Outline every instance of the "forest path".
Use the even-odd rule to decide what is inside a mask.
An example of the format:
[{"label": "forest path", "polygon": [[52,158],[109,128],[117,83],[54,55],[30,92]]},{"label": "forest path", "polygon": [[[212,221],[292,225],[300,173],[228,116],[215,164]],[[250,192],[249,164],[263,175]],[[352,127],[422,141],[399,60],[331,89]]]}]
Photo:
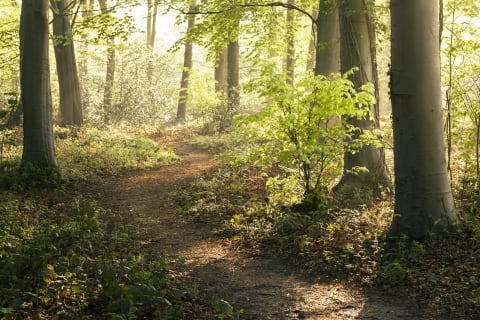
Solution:
[{"label": "forest path", "polygon": [[414,319],[420,319],[412,308],[378,295],[372,296],[339,281],[312,279],[301,274],[299,270],[292,267],[273,256],[249,252],[229,245],[215,229],[213,225],[196,221],[185,216],[177,214],[178,206],[172,193],[188,186],[188,181],[210,170],[214,170],[217,166],[211,154],[184,143],[162,137],[159,142],[174,149],[176,153],[182,157],[181,161],[175,164],[158,168],[133,172],[125,177],[108,178],[101,181],[89,190],[102,207],[116,211],[134,212],[139,215],[146,240],[138,250],[143,253],[151,253],[167,255],[174,260],[184,260],[183,264],[175,265],[187,285],[197,285],[199,290],[210,297],[217,296],[229,302],[236,310],[244,309],[241,319]]}]

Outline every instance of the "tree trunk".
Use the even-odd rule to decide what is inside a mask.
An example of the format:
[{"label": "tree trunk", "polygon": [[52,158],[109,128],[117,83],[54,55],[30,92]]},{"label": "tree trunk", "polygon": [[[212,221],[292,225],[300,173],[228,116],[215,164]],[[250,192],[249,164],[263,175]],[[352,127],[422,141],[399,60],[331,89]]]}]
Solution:
[{"label": "tree trunk", "polygon": [[[86,54],[89,50],[88,42],[89,42],[87,33],[83,33],[81,37],[80,48],[79,46],[80,53],[78,61],[78,67],[79,75],[80,79],[86,79],[88,75],[88,58]],[[80,0],[80,4],[82,8],[82,18],[85,18],[91,16],[95,5],[95,0]],[[90,106],[90,101],[91,97],[88,93],[87,95],[82,94],[82,106],[84,110],[88,110]]]},{"label": "tree trunk", "polygon": [[228,44],[227,51],[227,75],[228,89],[227,95],[228,99],[227,106],[227,117],[225,125],[226,127],[230,126],[233,120],[233,116],[238,110],[240,104],[239,83],[239,44],[238,39]]},{"label": "tree trunk", "polygon": [[[308,49],[306,65],[306,71],[310,71],[314,70],[315,66],[316,54],[316,38],[314,37],[315,33],[313,32],[312,31],[312,35],[310,38]],[[312,17],[318,22],[318,12],[319,11],[315,10],[312,13]],[[317,27],[317,31],[318,33],[318,29]]]},{"label": "tree trunk", "polygon": [[151,21],[151,31],[149,40],[148,44],[152,49],[153,50],[155,44],[156,32],[156,24],[158,8],[158,2],[156,1],[154,1],[152,14]]},{"label": "tree trunk", "polygon": [[[179,99],[177,113],[177,121],[182,122],[186,121],[186,112],[188,96],[189,80],[190,73],[192,68],[193,54],[193,44],[192,40],[188,37],[195,24],[195,16],[191,14],[188,20],[187,31],[187,37],[185,45],[184,62],[181,80],[181,85],[179,95]],[[194,3],[190,6],[190,10],[193,11],[195,5]]]},{"label": "tree trunk", "polygon": [[80,87],[74,47],[72,30],[65,6],[65,0],[50,0],[53,16],[54,51],[55,51],[58,78],[60,97],[60,114],[59,118],[61,126],[67,126],[71,125],[78,126],[82,125],[83,121],[83,113],[82,108]]},{"label": "tree trunk", "polygon": [[146,28],[147,26],[146,38],[146,42],[147,46],[149,46],[152,32],[152,23],[153,11],[153,7],[152,0],[147,0],[147,23]]},{"label": "tree trunk", "polygon": [[441,90],[438,11],[438,1],[391,0],[392,53],[390,86],[392,101],[392,111],[394,135],[395,185],[395,214],[389,233],[390,237],[405,234],[414,239],[424,239],[432,231],[445,230],[456,217],[445,157]]},{"label": "tree trunk", "polygon": [[[153,52],[155,43],[156,33],[156,23],[158,7],[158,1],[154,1],[152,4],[152,0],[148,0],[147,3],[147,45],[149,49]],[[148,61],[146,71],[147,75],[147,79],[150,81],[153,75],[153,60],[151,57]]]},{"label": "tree trunk", "polygon": [[24,136],[21,166],[22,170],[28,170],[30,166],[57,170],[57,166],[54,143],[49,63],[48,10],[48,0],[23,0],[21,9],[20,36],[21,86],[24,117]]},{"label": "tree trunk", "polygon": [[[375,58],[372,54],[372,49],[375,45],[374,40],[370,37],[375,33],[368,29],[375,27],[370,22],[370,10],[366,0],[341,0],[339,10],[340,15],[341,51],[340,57],[341,61],[341,72],[345,73],[355,67],[360,68],[350,78],[357,90],[366,83],[373,83],[377,91],[376,67]],[[354,153],[348,152],[344,153],[344,166],[342,178],[334,190],[343,190],[347,196],[359,191],[364,195],[374,195],[384,187],[390,187],[391,183],[385,162],[384,151],[372,145],[366,145]],[[364,131],[374,129],[376,120],[369,117],[363,119],[345,119],[348,123]],[[368,171],[355,172],[355,168],[365,167]],[[360,133],[356,133],[351,139],[356,140]],[[372,114],[377,114],[375,105],[372,110]]]},{"label": "tree trunk", "polygon": [[[109,125],[110,121],[110,114],[112,110],[113,96],[113,86],[115,78],[115,64],[116,54],[114,46],[114,40],[110,39],[108,44],[107,53],[107,62],[105,78],[104,93],[103,105],[104,107],[104,123]],[[102,13],[107,13],[107,0],[99,0],[100,5]]]},{"label": "tree trunk", "polygon": [[331,1],[321,0],[319,3],[319,7],[317,19],[317,33],[315,61],[315,69],[314,71],[315,75],[322,75],[327,76],[332,73],[340,71],[340,35],[338,9],[336,1]]},{"label": "tree trunk", "polygon": [[215,79],[215,91],[218,95],[222,96],[226,93],[227,89],[227,48],[224,48],[218,55],[216,60],[214,77]]},{"label": "tree trunk", "polygon": [[[295,69],[295,17],[294,10],[288,9],[286,19],[286,28],[287,26],[286,35],[287,48],[286,57],[286,64],[285,68],[286,74],[286,80],[287,84],[293,85],[294,81]],[[295,5],[295,0],[288,0],[288,5]]]}]

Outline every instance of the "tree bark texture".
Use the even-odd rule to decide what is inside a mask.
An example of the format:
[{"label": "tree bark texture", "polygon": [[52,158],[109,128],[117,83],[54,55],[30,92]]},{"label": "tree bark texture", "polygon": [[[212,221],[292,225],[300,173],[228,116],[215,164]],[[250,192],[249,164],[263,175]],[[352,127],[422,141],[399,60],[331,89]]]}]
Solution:
[{"label": "tree bark texture", "polygon": [[227,48],[225,48],[220,52],[218,54],[216,60],[215,68],[214,72],[215,84],[215,92],[221,96],[225,94],[227,90]]},{"label": "tree bark texture", "polygon": [[20,34],[21,87],[24,116],[24,144],[21,165],[22,169],[27,169],[31,165],[35,167],[57,169],[54,143],[49,63],[48,10],[48,0],[22,0]]},{"label": "tree bark texture", "polygon": [[[183,69],[182,73],[180,90],[179,95],[179,99],[177,111],[177,121],[184,122],[186,119],[189,82],[189,78],[192,67],[193,57],[193,44],[192,40],[188,38],[188,35],[194,27],[195,23],[195,16],[191,14],[188,20],[187,31],[187,39],[185,44],[184,61]],[[194,11],[194,4],[190,6],[190,10]]]},{"label": "tree bark texture", "polygon": [[[295,67],[295,14],[294,10],[288,9],[287,8],[286,25],[287,29],[286,30],[286,37],[287,43],[286,58],[285,62],[286,80],[287,84],[294,85]],[[288,5],[295,5],[295,0],[288,0]]]},{"label": "tree bark texture", "polygon": [[394,136],[395,186],[395,214],[389,233],[390,237],[405,234],[414,239],[424,239],[430,232],[444,230],[456,217],[445,156],[441,91],[438,9],[438,1],[400,0],[391,0],[392,49],[390,82]]},{"label": "tree bark texture", "polygon": [[[112,110],[113,98],[113,88],[115,77],[115,72],[116,64],[115,66],[116,54],[114,46],[114,39],[110,39],[108,44],[107,53],[107,61],[105,78],[103,106],[104,106],[104,120],[105,124],[110,124],[110,114]],[[102,13],[107,13],[107,0],[99,0],[99,2]]]},{"label": "tree bark texture", "polygon": [[[158,7],[158,2],[156,1],[148,0],[147,3],[147,45],[153,53],[155,43],[156,33],[156,26]],[[150,81],[153,75],[153,58],[149,58],[147,65],[147,79]]]},{"label": "tree bark texture", "polygon": [[[315,32],[313,32],[313,27],[312,30],[312,35],[311,35],[308,47],[307,59],[306,64],[306,71],[310,71],[314,70],[315,66],[316,54],[316,39]],[[318,11],[314,10],[311,14],[314,19],[318,22]]]},{"label": "tree bark texture", "polygon": [[147,3],[147,45],[153,49],[154,48],[156,33],[156,23],[158,8],[158,2],[153,0],[148,0]]},{"label": "tree bark texture", "polygon": [[[340,50],[341,72],[345,73],[355,67],[360,69],[349,78],[357,89],[368,83],[373,83],[377,91],[375,58],[372,54],[375,39],[371,39],[372,31],[368,29],[374,26],[369,20],[368,0],[341,0],[339,9],[340,21],[341,46]],[[366,145],[354,153],[348,152],[344,153],[344,168],[341,180],[335,190],[345,189],[348,194],[351,189],[368,193],[377,193],[380,187],[385,186],[389,187],[391,183],[385,162],[384,151],[372,145]],[[370,130],[375,128],[375,120],[368,117],[364,119],[345,119],[348,123],[363,130]],[[369,172],[354,172],[357,167],[365,167]],[[375,105],[372,109],[372,114],[375,114]],[[358,138],[359,133],[352,138]]]},{"label": "tree bark texture", "polygon": [[61,126],[67,126],[71,125],[78,126],[82,125],[83,121],[83,114],[81,98],[81,94],[77,67],[75,55],[75,51],[71,26],[65,7],[65,0],[58,1],[56,0],[50,0],[53,16],[54,51],[55,53],[58,78],[60,97],[60,113],[59,118]]},{"label": "tree bark texture", "polygon": [[228,44],[227,51],[227,65],[228,99],[228,110],[229,122],[233,116],[237,111],[240,104],[239,79],[239,44],[238,39]]},{"label": "tree bark texture", "polygon": [[332,73],[340,71],[340,32],[339,25],[338,8],[336,3],[332,1],[321,0],[319,3],[319,7],[317,19],[317,33],[316,44],[315,65],[314,74],[327,76]]}]

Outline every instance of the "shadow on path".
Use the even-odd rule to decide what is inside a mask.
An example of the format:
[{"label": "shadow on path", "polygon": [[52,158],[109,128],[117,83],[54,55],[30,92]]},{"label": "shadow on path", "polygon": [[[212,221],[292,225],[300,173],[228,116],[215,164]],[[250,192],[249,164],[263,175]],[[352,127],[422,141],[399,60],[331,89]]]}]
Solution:
[{"label": "shadow on path", "polygon": [[188,186],[187,181],[205,172],[215,169],[217,165],[212,159],[211,155],[188,145],[176,145],[174,150],[182,157],[182,161],[173,165],[131,173],[128,177],[106,179],[92,190],[93,196],[104,207],[115,211],[134,212],[140,215],[146,240],[141,249],[145,253],[168,255],[174,259],[185,260],[177,267],[187,283],[197,285],[200,291],[211,297],[217,296],[227,301],[237,310],[243,309],[243,319],[420,319],[411,308],[403,307],[402,301],[387,301],[380,296],[367,295],[360,290],[338,281],[310,279],[300,274],[293,268],[276,257],[269,255],[255,254],[229,246],[215,231],[214,226],[197,222],[181,215],[175,214],[178,209],[171,193]]}]

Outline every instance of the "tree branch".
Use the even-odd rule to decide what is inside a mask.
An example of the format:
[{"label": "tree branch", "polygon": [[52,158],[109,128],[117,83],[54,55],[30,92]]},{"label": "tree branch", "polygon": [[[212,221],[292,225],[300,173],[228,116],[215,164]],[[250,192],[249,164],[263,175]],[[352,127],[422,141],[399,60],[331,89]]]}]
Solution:
[{"label": "tree branch", "polygon": [[[299,12],[307,16],[312,22],[315,26],[317,23],[316,19],[310,13],[305,10],[298,7],[292,4],[280,2],[270,2],[272,3],[263,4],[253,3],[239,4],[238,7],[282,7],[290,10],[294,10]],[[203,15],[216,14],[220,14],[225,12],[225,10],[213,11],[185,11],[180,9],[172,8],[186,15]]]}]

